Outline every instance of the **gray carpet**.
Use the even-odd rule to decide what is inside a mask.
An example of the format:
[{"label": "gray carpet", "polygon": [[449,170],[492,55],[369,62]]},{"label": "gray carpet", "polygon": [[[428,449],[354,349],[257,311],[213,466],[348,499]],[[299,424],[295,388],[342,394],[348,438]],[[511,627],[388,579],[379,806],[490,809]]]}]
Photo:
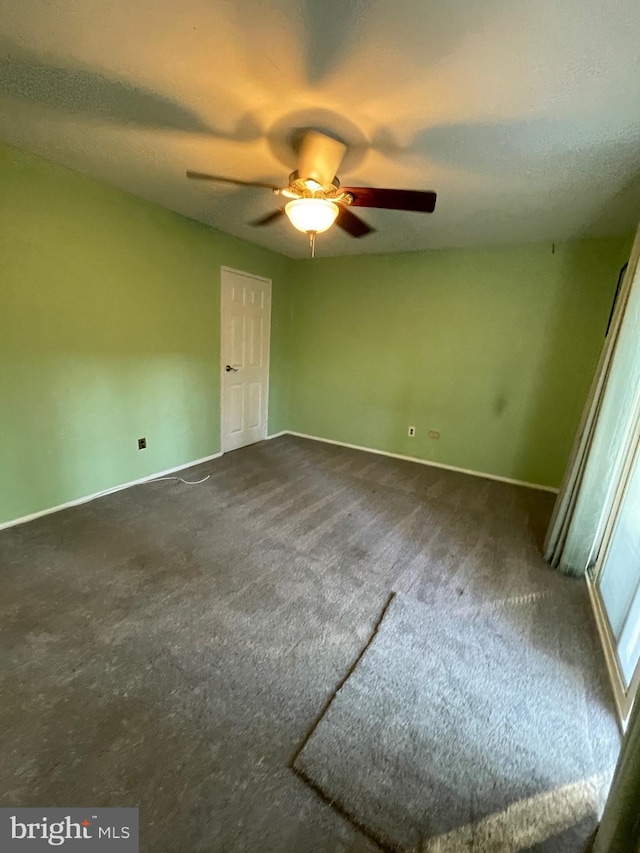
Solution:
[{"label": "gray carpet", "polygon": [[[507,602],[474,607],[425,604],[401,595],[393,597],[373,640],[296,759],[294,767],[329,800],[375,838],[394,851],[469,850],[476,851],[522,849],[517,839],[545,841],[568,825],[548,824],[546,809],[521,803],[570,785],[569,796],[581,797],[583,781],[598,776],[603,801],[609,774],[615,762],[618,743],[617,724],[606,703],[597,674],[584,647],[584,611],[570,601],[540,594]],[[519,803],[504,827],[496,817],[484,832],[482,820],[503,812]],[[596,825],[596,812],[589,809],[584,829],[587,838]],[[554,803],[554,818],[562,824],[562,803]],[[577,803],[570,803],[571,825]]]},{"label": "gray carpet", "polygon": [[[142,852],[371,853],[376,847],[335,809],[324,803],[290,768],[291,759],[369,639],[392,589],[445,608],[456,602],[480,603],[543,590],[586,605],[585,587],[547,569],[538,552],[553,503],[553,495],[301,439],[284,437],[235,452],[189,471],[187,479],[211,475],[200,487],[164,481],[135,487],[0,533],[0,640],[2,701],[0,705],[0,805],[140,806]],[[584,638],[594,638],[594,626],[585,607]],[[592,662],[604,680],[601,658],[596,650]]]}]

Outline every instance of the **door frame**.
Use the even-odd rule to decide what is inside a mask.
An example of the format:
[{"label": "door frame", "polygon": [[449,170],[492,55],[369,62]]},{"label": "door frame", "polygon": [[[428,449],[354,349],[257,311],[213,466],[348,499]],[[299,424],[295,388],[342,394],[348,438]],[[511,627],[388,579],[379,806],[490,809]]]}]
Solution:
[{"label": "door frame", "polygon": [[223,285],[223,280],[225,272],[236,274],[262,282],[268,285],[270,299],[269,322],[267,346],[267,376],[265,396],[265,419],[263,427],[264,436],[261,440],[266,439],[268,432],[269,410],[270,377],[271,333],[273,307],[272,303],[273,291],[271,278],[254,274],[225,265],[220,265],[220,314],[219,329],[220,335],[219,358],[219,371],[220,381],[219,402],[220,412],[219,416],[220,428],[220,453],[224,455],[227,451],[224,446],[224,390],[223,386],[225,367],[224,359],[223,300],[224,296]]},{"label": "door frame", "polygon": [[587,580],[604,649],[615,698],[623,729],[626,727],[636,695],[640,696],[640,661],[628,688],[626,688],[617,653],[617,642],[614,636],[600,591],[599,583],[617,520],[635,462],[640,453],[640,393],[634,403],[633,419],[634,425],[628,438],[625,450],[626,455],[619,480],[616,485],[614,498],[609,511],[601,544],[595,564],[587,571]]}]

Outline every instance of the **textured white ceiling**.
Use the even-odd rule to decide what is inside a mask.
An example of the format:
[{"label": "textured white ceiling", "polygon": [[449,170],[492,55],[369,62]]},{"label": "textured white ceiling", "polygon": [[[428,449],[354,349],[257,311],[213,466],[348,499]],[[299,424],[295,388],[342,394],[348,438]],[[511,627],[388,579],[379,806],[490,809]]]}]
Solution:
[{"label": "textured white ceiling", "polygon": [[0,138],[216,227],[295,257],[307,255],[306,239],[285,221],[258,230],[244,223],[275,208],[278,200],[266,191],[190,182],[183,176],[186,168],[282,184],[296,164],[287,141],[295,128],[314,125],[339,134],[352,146],[339,175],[346,184],[437,190],[439,203],[433,216],[370,210],[358,212],[379,232],[357,241],[334,229],[318,239],[319,256],[573,238],[629,231],[640,219],[640,2],[634,0],[216,0],[0,0]]}]

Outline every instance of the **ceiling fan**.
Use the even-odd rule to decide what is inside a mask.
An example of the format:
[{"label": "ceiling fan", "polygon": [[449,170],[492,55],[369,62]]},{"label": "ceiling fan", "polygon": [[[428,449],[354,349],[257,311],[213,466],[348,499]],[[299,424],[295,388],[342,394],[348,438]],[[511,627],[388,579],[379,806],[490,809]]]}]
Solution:
[{"label": "ceiling fan", "polygon": [[431,213],[435,209],[436,193],[432,191],[404,190],[361,187],[342,187],[336,175],[347,151],[345,143],[317,130],[309,129],[304,134],[300,147],[298,169],[290,174],[288,186],[281,187],[270,183],[247,181],[192,171],[186,171],[187,178],[269,189],[275,194],[290,199],[284,206],[250,223],[254,226],[262,226],[273,223],[286,215],[294,227],[309,235],[312,258],[315,253],[315,236],[335,224],[353,237],[361,238],[375,230],[352,212],[351,207],[363,207]]}]

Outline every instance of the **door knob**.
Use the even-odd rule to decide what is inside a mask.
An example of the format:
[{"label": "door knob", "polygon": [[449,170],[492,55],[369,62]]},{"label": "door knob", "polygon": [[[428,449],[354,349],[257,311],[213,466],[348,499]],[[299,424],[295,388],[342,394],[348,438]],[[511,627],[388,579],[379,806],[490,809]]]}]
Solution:
[{"label": "door knob", "polygon": [[226,372],[231,372],[229,371],[237,372],[238,368],[235,368],[228,364],[227,364],[225,368]]}]

